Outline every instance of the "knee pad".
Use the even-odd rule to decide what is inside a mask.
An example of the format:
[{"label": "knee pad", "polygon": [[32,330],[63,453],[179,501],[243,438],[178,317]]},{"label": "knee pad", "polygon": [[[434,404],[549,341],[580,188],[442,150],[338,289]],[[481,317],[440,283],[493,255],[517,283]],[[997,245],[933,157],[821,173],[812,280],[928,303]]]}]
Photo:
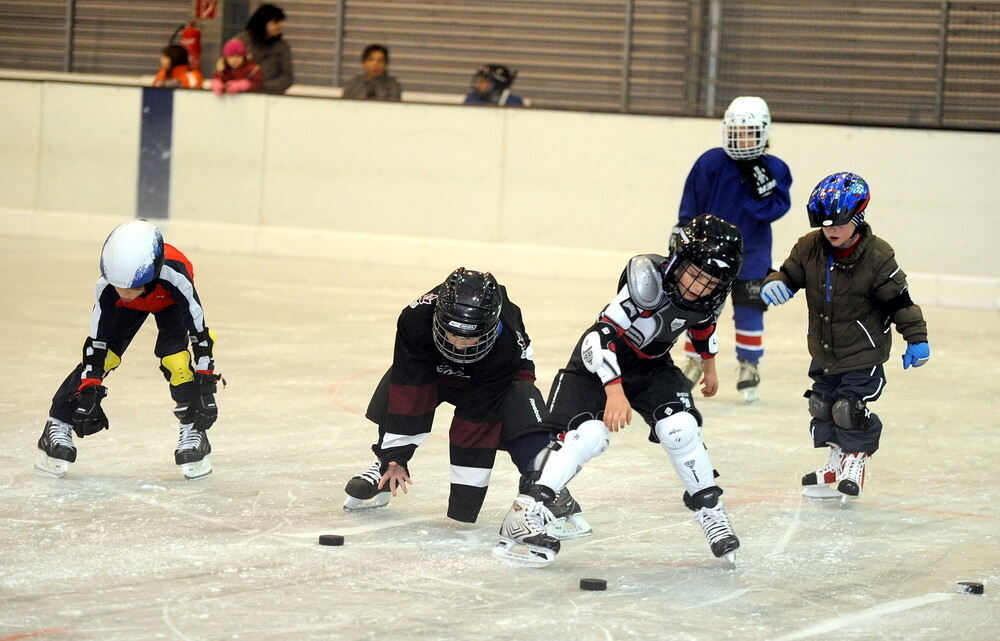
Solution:
[{"label": "knee pad", "polygon": [[700,436],[699,421],[693,413],[686,411],[682,411],[671,414],[655,423],[654,428],[656,435],[662,446],[670,452],[684,455],[695,450],[702,445]]},{"label": "knee pad", "polygon": [[575,449],[583,458],[585,462],[602,454],[606,451],[609,445],[609,432],[603,421],[595,420],[587,420],[574,430],[567,432],[562,447]]},{"label": "knee pad", "polygon": [[831,414],[834,422],[838,427],[848,430],[865,430],[868,426],[868,422],[869,412],[864,401],[858,397],[853,395],[838,398],[833,404],[831,408]]},{"label": "knee pad", "polygon": [[811,390],[806,393],[808,400],[808,408],[809,412],[812,417],[821,421],[828,421],[832,420],[832,416],[831,411],[832,407],[830,398]]},{"label": "knee pad", "polygon": [[162,358],[160,368],[172,387],[176,387],[194,380],[194,373],[191,367],[191,358],[189,352],[187,350],[168,355]]},{"label": "knee pad", "polygon": [[121,364],[121,360],[119,356],[109,349],[106,355],[103,367],[105,374],[106,374],[117,368]]}]

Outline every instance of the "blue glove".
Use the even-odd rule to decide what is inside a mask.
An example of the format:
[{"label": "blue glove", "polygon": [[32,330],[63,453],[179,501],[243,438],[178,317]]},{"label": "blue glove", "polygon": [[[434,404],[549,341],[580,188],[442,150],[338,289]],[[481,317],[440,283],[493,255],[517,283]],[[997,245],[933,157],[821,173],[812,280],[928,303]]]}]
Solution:
[{"label": "blue glove", "polygon": [[760,297],[766,303],[773,306],[784,304],[790,300],[794,295],[791,289],[780,280],[775,280],[765,283],[761,288]]},{"label": "blue glove", "polygon": [[902,357],[903,367],[904,370],[911,366],[915,367],[919,367],[925,364],[930,359],[930,351],[928,342],[919,342],[921,343],[908,344],[905,352]]}]

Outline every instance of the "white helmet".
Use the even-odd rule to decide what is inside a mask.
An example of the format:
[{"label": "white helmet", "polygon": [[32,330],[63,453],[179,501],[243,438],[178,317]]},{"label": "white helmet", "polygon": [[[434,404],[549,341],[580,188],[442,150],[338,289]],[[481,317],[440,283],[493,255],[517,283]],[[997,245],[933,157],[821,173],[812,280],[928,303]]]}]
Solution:
[{"label": "white helmet", "polygon": [[157,278],[164,259],[164,246],[162,236],[157,227],[144,220],[134,220],[120,225],[114,229],[106,239],[101,254],[101,274],[112,286],[124,288],[138,288],[151,282]]},{"label": "white helmet", "polygon": [[[742,96],[734,99],[727,108],[723,120],[723,148],[728,156],[735,160],[751,160],[764,154],[767,146],[771,119],[767,103],[758,96]],[[746,146],[747,139],[755,144]]]}]

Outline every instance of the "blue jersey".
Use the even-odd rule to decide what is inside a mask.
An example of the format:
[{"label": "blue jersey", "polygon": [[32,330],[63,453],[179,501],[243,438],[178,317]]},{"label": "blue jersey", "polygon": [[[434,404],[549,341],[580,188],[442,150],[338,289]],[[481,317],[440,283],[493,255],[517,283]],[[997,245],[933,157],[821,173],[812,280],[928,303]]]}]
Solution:
[{"label": "blue jersey", "polygon": [[[498,103],[484,98],[474,91],[467,94],[464,101],[464,104],[469,105],[497,105]],[[513,94],[509,94],[506,103],[502,106],[519,107],[523,107],[524,105],[522,98],[520,96]]]},{"label": "blue jersey", "polygon": [[744,178],[737,161],[731,159],[721,147],[707,151],[698,158],[687,177],[679,209],[679,221],[682,226],[698,215],[706,213],[712,214],[736,226],[743,236],[744,260],[739,279],[763,279],[771,265],[772,235],[770,224],[787,213],[790,207],[791,172],[785,162],[772,155],[766,154],[761,158],[777,183],[775,190],[765,199],[757,199],[753,186]]}]

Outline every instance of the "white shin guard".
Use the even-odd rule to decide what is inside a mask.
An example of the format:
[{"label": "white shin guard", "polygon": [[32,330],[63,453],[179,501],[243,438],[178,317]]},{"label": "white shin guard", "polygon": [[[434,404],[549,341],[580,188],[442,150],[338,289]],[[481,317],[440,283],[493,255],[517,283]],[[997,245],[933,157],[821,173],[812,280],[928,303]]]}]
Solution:
[{"label": "white shin guard", "polygon": [[668,455],[677,473],[689,494],[692,495],[701,490],[715,485],[714,468],[702,440],[697,420],[694,415],[687,412],[678,412],[656,422],[654,429],[661,445]]},{"label": "white shin guard", "polygon": [[598,420],[587,420],[576,429],[568,432],[560,449],[551,453],[545,463],[539,479],[537,483],[547,487],[558,493],[582,468],[585,463],[605,452],[609,444],[609,433],[603,422]]}]

